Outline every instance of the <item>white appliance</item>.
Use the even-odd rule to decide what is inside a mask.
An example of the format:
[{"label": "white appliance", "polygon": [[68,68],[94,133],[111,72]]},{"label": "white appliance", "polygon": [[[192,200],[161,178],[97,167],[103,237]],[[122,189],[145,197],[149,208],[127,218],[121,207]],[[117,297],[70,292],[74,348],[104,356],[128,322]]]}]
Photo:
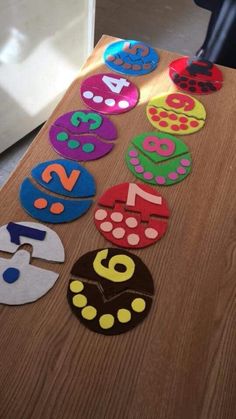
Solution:
[{"label": "white appliance", "polygon": [[0,0],[1,9],[0,18],[0,153],[10,146],[47,119],[66,89],[78,74],[80,68],[93,48],[94,32],[95,0]]}]

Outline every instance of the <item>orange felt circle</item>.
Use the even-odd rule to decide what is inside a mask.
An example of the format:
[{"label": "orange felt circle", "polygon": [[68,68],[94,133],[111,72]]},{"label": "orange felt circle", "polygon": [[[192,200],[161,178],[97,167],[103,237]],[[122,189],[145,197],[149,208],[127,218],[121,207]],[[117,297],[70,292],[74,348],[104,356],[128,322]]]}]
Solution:
[{"label": "orange felt circle", "polygon": [[50,212],[54,214],[61,214],[64,210],[64,205],[60,203],[53,203],[50,208]]},{"label": "orange felt circle", "polygon": [[42,198],[39,198],[35,200],[34,203],[34,207],[38,209],[42,209],[46,208],[48,203],[46,199]]}]

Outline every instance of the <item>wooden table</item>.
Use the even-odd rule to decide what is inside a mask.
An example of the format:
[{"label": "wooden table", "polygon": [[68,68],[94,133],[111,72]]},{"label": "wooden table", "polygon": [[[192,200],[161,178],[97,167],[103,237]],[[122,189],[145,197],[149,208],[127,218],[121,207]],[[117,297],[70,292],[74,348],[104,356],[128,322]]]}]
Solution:
[{"label": "wooden table", "polygon": [[[111,245],[95,230],[92,209],[80,219],[69,224],[52,226],[64,242],[67,262],[57,267],[61,275],[52,291],[36,302],[25,306],[11,307],[1,305],[0,310],[0,417],[5,419],[66,418],[108,418],[227,419],[236,417],[235,357],[236,349],[235,329],[236,263],[235,212],[235,170],[236,138],[235,129],[236,71],[222,67],[225,82],[221,91],[200,98],[207,110],[207,123],[199,133],[183,137],[192,152],[194,163],[192,174],[178,185],[159,188],[168,202],[172,212],[167,235],[155,245],[135,252],[150,267],[155,283],[155,297],[149,317],[131,332],[118,336],[108,337],[96,334],[84,328],[70,310],[66,297],[70,269],[79,256],[88,251]],[[135,180],[124,163],[124,154],[132,137],[144,131],[153,130],[145,115],[145,107],[148,100],[155,95],[165,91],[175,91],[168,75],[168,63],[178,55],[160,50],[160,63],[157,70],[146,76],[132,78],[139,87],[141,94],[139,105],[130,112],[111,117],[118,129],[119,137],[114,151],[102,159],[85,164],[97,181],[97,198],[107,188],[118,183]],[[17,197],[20,184],[38,162],[58,157],[48,142],[48,127],[60,114],[84,107],[79,94],[79,87],[83,78],[91,74],[108,71],[101,59],[104,49],[114,38],[103,36],[77,78],[40,132],[0,194],[1,206],[0,225],[13,221],[32,220],[21,207]],[[37,260],[35,265],[46,266]]]}]

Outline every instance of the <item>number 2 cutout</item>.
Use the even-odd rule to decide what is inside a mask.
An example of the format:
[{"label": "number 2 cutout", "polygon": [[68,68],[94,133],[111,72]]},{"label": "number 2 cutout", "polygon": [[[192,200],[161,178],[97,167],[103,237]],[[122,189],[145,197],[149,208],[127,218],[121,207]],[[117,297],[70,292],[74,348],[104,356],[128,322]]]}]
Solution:
[{"label": "number 2 cutout", "polygon": [[65,168],[61,165],[57,163],[55,163],[46,167],[42,173],[42,180],[47,183],[49,183],[52,179],[52,173],[56,173],[57,174],[64,189],[68,191],[72,191],[80,175],[80,171],[76,169],[72,170],[70,175],[67,175]]}]

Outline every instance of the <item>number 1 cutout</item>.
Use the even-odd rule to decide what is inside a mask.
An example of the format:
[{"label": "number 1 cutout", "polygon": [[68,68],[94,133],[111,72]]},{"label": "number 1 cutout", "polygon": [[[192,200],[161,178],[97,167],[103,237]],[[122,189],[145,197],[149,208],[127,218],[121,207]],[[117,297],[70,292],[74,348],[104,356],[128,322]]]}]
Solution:
[{"label": "number 1 cutout", "polygon": [[42,241],[44,240],[46,235],[46,231],[41,230],[11,222],[6,227],[10,235],[10,238],[11,242],[17,245],[20,245],[20,238],[21,236],[30,238],[36,240]]}]

